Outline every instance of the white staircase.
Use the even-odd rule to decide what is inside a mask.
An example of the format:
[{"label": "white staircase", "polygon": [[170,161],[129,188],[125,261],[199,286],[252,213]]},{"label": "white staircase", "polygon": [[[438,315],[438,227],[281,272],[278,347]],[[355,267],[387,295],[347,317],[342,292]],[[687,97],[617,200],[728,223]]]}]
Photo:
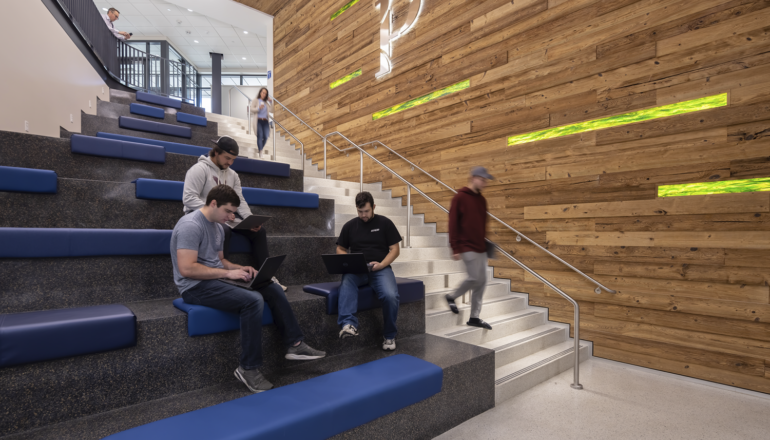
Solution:
[{"label": "white staircase", "polygon": [[[455,315],[449,309],[444,296],[458,286],[466,277],[464,263],[451,259],[447,233],[437,233],[435,223],[424,223],[424,215],[415,215],[403,205],[400,198],[392,198],[390,190],[382,190],[381,184],[364,184],[364,189],[373,195],[376,207],[375,212],[388,217],[394,222],[402,236],[406,235],[406,217],[411,214],[411,248],[402,248],[400,256],[392,265],[396,276],[418,279],[424,282],[426,290],[426,332],[435,335],[489,348],[495,351],[496,404],[506,400],[571,368],[574,364],[574,341],[569,338],[569,328],[565,324],[547,321],[548,309],[528,306],[527,294],[511,292],[509,280],[494,278],[492,268],[488,268],[488,280],[481,317],[494,327],[491,331],[466,325],[470,312],[470,304],[461,303],[462,298],[458,299],[459,314]],[[326,179],[322,173],[306,159],[304,191],[318,194],[323,198],[335,200],[335,234],[339,234],[344,224],[357,215],[353,200],[360,188],[359,183]],[[219,134],[234,136],[243,150],[256,155],[256,136],[246,134],[246,121],[218,115],[211,115],[210,119],[219,122]],[[291,168],[301,169],[300,152],[281,135],[276,140],[277,161],[290,163]],[[581,362],[591,357],[591,342],[581,341],[580,356]],[[272,153],[272,138],[264,149]]]}]

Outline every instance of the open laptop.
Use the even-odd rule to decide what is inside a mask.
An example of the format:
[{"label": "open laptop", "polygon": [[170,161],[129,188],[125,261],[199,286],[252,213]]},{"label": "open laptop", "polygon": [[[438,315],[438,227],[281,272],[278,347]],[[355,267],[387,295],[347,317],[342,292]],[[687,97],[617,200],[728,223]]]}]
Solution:
[{"label": "open laptop", "polygon": [[259,269],[256,277],[249,281],[222,279],[220,281],[250,290],[258,290],[272,283],[272,279],[273,277],[284,260],[287,255],[282,255],[268,258]]},{"label": "open laptop", "polygon": [[[237,225],[232,229],[251,229],[259,227],[267,221],[273,217],[269,216],[255,215],[250,215],[244,219]],[[228,226],[232,225],[228,222]]]},{"label": "open laptop", "polygon": [[350,253],[348,254],[323,254],[322,257],[325,265],[329,274],[362,274],[367,273],[371,270],[371,266],[368,265],[362,253]]}]

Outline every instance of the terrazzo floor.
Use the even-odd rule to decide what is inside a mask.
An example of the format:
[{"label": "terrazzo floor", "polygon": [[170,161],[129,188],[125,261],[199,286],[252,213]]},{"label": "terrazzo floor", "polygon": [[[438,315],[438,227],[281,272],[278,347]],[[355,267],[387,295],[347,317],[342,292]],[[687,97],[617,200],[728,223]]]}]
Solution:
[{"label": "terrazzo floor", "polygon": [[585,390],[577,391],[570,388],[572,369],[515,397],[437,437],[436,440],[555,439],[563,440],[572,439],[657,439],[734,439],[749,440],[770,438],[770,395],[734,389],[701,381],[597,358],[592,358],[581,364],[581,382]]}]

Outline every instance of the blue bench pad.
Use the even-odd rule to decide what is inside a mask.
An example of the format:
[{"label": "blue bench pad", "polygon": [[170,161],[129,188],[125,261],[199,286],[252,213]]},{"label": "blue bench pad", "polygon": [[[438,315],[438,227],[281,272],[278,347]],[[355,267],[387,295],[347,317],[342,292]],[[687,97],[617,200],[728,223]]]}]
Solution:
[{"label": "blue bench pad", "polygon": [[49,193],[53,194],[57,193],[58,185],[58,176],[54,171],[16,167],[0,166],[0,191],[17,192],[42,193]]},{"label": "blue bench pad", "polygon": [[[167,152],[172,153],[199,156],[204,155],[208,156],[210,148],[178,143],[117,134],[98,132],[96,136],[102,138],[107,138],[161,146],[165,148]],[[290,168],[289,164],[264,161],[238,157],[230,168],[239,173],[260,174],[281,177],[290,177]]]},{"label": "blue bench pad", "polygon": [[0,366],[4,367],[8,366],[100,352],[132,346],[136,345],[136,319],[133,313],[124,305],[114,304],[78,308],[0,315]]},{"label": "blue bench pad", "polygon": [[169,255],[170,249],[171,230],[138,229],[33,228],[0,228],[0,258],[31,258],[105,256],[124,255]]},{"label": "blue bench pad", "polygon": [[147,102],[172,108],[181,109],[181,101],[170,98],[148,93],[146,92],[136,91],[136,100],[139,101]]},{"label": "blue bench pad", "polygon": [[399,354],[297,383],[151,423],[107,437],[113,440],[174,438],[192,440],[215,439],[296,439],[311,440],[328,438],[424,400],[440,392],[442,388],[443,374],[441,367],[406,354]]},{"label": "blue bench pad", "polygon": [[[174,307],[188,314],[188,336],[196,336],[212,334],[236,330],[240,330],[240,318],[238,314],[219,310],[201,305],[195,305],[186,303],[182,298],[178,298],[173,301]],[[269,325],[273,323],[273,318],[269,307],[265,303],[263,311],[262,325]]]},{"label": "blue bench pad", "polygon": [[204,117],[181,112],[177,112],[176,116],[177,122],[181,122],[205,127],[207,126],[207,119]]},{"label": "blue bench pad", "polygon": [[163,109],[159,108],[136,103],[130,103],[130,113],[135,114],[161,119],[165,119],[165,112]]},{"label": "blue bench pad", "polygon": [[192,137],[192,128],[175,125],[141,119],[134,118],[123,116],[119,116],[119,126],[122,128],[160,134],[179,137],[190,138]]},{"label": "blue bench pad", "polygon": [[73,153],[107,157],[111,157],[132,160],[160,163],[165,163],[165,158],[166,152],[164,148],[159,146],[97,137],[85,136],[77,134],[73,134],[70,139],[71,150]]},{"label": "blue bench pad", "polygon": [[[308,293],[325,297],[327,298],[327,314],[332,315],[338,314],[339,290],[341,282],[332,282],[313,284],[304,286],[303,290]],[[400,304],[422,301],[425,297],[425,290],[423,281],[396,277],[396,281],[399,295],[399,300]],[[358,297],[358,311],[373,309],[382,307],[381,303],[370,286],[366,285],[359,288]]]},{"label": "blue bench pad", "polygon": [[[317,209],[320,203],[318,194],[279,190],[243,187],[242,191],[244,198],[249,205],[270,206],[291,207]],[[184,182],[141,178],[136,180],[136,197],[141,199],[158,200],[183,201],[183,194]]]}]

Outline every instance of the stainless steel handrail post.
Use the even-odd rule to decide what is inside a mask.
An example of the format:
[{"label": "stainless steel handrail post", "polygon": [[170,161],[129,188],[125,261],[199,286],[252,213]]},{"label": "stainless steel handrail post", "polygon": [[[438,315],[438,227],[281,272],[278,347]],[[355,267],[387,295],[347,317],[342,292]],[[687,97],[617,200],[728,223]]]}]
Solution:
[{"label": "stainless steel handrail post", "polygon": [[290,136],[301,145],[302,170],[305,171],[304,143],[301,141],[289,131],[284,127],[278,121],[273,118],[272,117],[272,121],[278,126],[282,129]]},{"label": "stainless steel handrail post", "polygon": [[360,151],[360,192],[364,192],[363,172],[363,151]]},{"label": "stainless steel handrail post", "polygon": [[273,137],[272,141],[273,147],[273,152],[272,159],[273,161],[277,161],[276,156],[276,143],[277,131],[277,127],[274,123],[273,126]]},{"label": "stainless steel handrail post", "polygon": [[411,227],[410,229],[411,221],[411,187],[407,185],[407,210],[406,243],[406,248],[411,248],[410,243]]}]

